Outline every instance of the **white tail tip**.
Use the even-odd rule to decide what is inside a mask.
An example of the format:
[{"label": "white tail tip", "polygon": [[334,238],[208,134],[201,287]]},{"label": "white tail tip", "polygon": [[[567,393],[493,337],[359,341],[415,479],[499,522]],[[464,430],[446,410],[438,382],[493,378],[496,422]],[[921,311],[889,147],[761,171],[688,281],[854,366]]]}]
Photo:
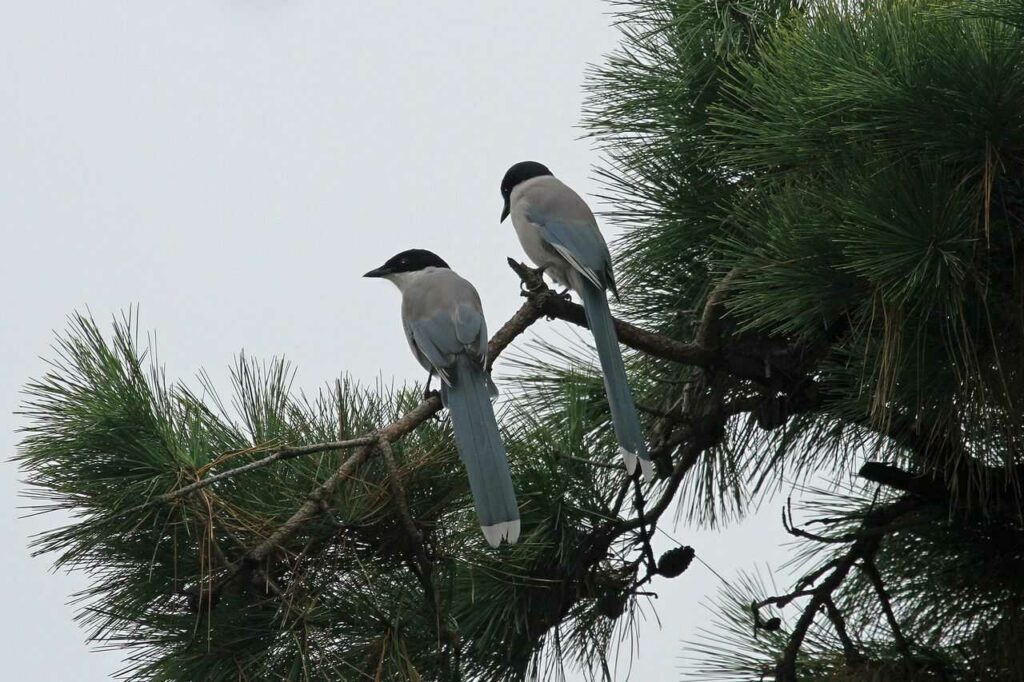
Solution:
[{"label": "white tail tip", "polygon": [[645,480],[649,482],[653,480],[653,464],[649,458],[640,458],[635,454],[627,450],[620,445],[618,450],[624,460],[625,468],[630,477],[636,469],[638,458],[641,468],[641,470]]},{"label": "white tail tip", "polygon": [[521,525],[519,518],[512,521],[502,522],[488,526],[481,526],[482,531],[488,543],[492,547],[498,547],[503,539],[510,544],[515,544],[519,538]]},{"label": "white tail tip", "polygon": [[653,464],[651,460],[647,458],[640,458],[639,460],[641,468],[645,481],[650,482],[654,479]]},{"label": "white tail tip", "polygon": [[637,456],[633,453],[619,446],[618,450],[624,461],[626,472],[632,476],[636,468],[637,460]]}]

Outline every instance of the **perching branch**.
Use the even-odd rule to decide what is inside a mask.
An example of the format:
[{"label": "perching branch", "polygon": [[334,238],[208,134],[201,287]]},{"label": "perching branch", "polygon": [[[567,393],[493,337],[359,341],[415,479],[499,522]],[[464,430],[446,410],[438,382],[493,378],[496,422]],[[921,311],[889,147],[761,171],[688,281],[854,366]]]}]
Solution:
[{"label": "perching branch", "polygon": [[[770,370],[761,356],[742,355],[723,342],[717,330],[726,281],[709,298],[698,331],[699,343],[684,343],[616,319],[615,323],[620,342],[644,353],[669,360],[716,371],[712,375],[720,378],[711,383],[687,384],[686,389],[710,392],[702,401],[693,400],[678,414],[659,414],[660,418],[673,420],[670,428],[651,444],[651,453],[663,459],[666,476],[655,499],[645,501],[637,484],[636,513],[631,519],[612,518],[594,528],[581,546],[579,556],[567,578],[578,580],[606,557],[611,544],[630,533],[638,535],[649,574],[654,574],[656,564],[650,546],[650,535],[674,499],[683,480],[704,453],[721,443],[730,417],[755,411],[765,400],[762,395],[751,395],[748,383],[739,396],[730,394],[740,380],[768,381]],[[434,567],[426,552],[423,535],[409,513],[405,492],[390,446],[442,409],[438,396],[426,398],[401,417],[369,434],[333,442],[282,448],[258,460],[207,477],[158,496],[126,511],[133,512],[172,502],[224,480],[282,460],[318,452],[355,448],[328,479],[309,492],[301,506],[282,524],[241,557],[220,568],[221,586],[245,570],[256,570],[261,562],[280,550],[308,523],[330,509],[331,499],[371,456],[380,453],[389,472],[389,484],[401,524],[409,540],[416,572],[423,585],[429,606],[437,616],[439,637],[457,650],[458,635],[448,629],[434,577]],[[538,272],[509,259],[510,266],[522,279],[526,301],[492,338],[488,346],[487,369],[518,335],[545,314],[586,327],[584,310],[547,288]],[[795,596],[812,596],[821,605],[831,592],[820,587]],[[841,581],[850,566],[840,562],[826,581]],[[792,401],[792,413],[816,407],[813,400]],[[628,491],[629,480],[625,480],[614,516]]]},{"label": "perching branch", "polygon": [[[622,344],[651,355],[687,364],[702,366],[710,365],[715,359],[715,353],[696,344],[683,343],[664,335],[650,332],[613,317],[617,337]],[[522,280],[525,290],[522,295],[535,302],[543,315],[564,320],[588,329],[583,307],[560,296],[546,286],[537,271],[508,257],[508,264]]]},{"label": "perching branch", "polygon": [[[391,474],[392,489],[403,526],[411,542],[419,575],[438,620],[438,633],[455,647],[458,635],[448,630],[440,606],[440,595],[433,583],[432,566],[423,548],[423,537],[403,505],[405,497],[392,457],[389,463],[390,443],[399,440],[440,410],[440,401],[436,396],[425,399],[396,421],[358,439],[282,450],[264,459],[206,479],[153,500],[153,504],[170,501],[215,482],[265,464],[306,453],[339,448],[339,444],[357,448],[333,475],[309,493],[306,500],[287,521],[228,568],[226,581],[243,567],[261,562],[279,548],[306,523],[326,511],[335,492],[373,453],[381,451]],[[726,422],[734,415],[756,411],[764,398],[758,396],[724,398],[728,391],[722,386],[716,387],[700,414],[688,414],[657,443],[652,443],[651,454],[670,458],[671,472],[658,497],[645,509],[640,501],[637,515],[629,519],[616,519],[596,528],[581,549],[574,573],[576,579],[582,578],[594,563],[602,560],[613,542],[627,533],[639,532],[647,564],[654,564],[649,547],[649,534],[673,500],[684,478],[704,453],[718,444],[726,434]],[[730,355],[728,347],[714,341],[715,351],[702,344],[688,344],[615,320],[619,341],[644,353],[695,366],[723,369],[727,381],[746,378],[764,382],[769,371],[761,357],[753,359]],[[547,315],[585,326],[584,310],[547,288],[538,272],[509,259],[510,266],[522,279],[526,301],[492,338],[488,348],[488,370],[502,351],[521,333],[543,315]],[[849,562],[840,562],[823,585],[810,592],[819,607],[849,571]],[[705,342],[718,332],[712,329],[721,305],[721,292],[716,288],[717,296],[708,297],[716,315],[705,310],[699,335]],[[816,400],[794,401],[794,412],[813,408]],[[800,641],[791,640],[794,655]],[[629,482],[624,481],[623,498]]]},{"label": "perching branch", "polygon": [[[812,354],[801,348],[773,348],[767,351],[763,348],[720,344],[718,319],[724,294],[734,274],[730,273],[719,285],[708,301],[712,311],[705,309],[698,332],[698,343],[684,343],[665,335],[648,331],[629,323],[613,317],[616,333],[620,343],[651,356],[694,366],[720,369],[734,377],[752,381],[764,385],[786,385],[784,378],[792,374],[787,365],[797,362]],[[522,295],[535,302],[544,316],[563,320],[588,329],[583,307],[557,294],[545,285],[541,273],[509,257],[508,263],[521,279],[523,287]],[[803,391],[813,393],[814,382],[801,377]],[[791,377],[789,383],[795,387],[797,377]]]},{"label": "perching branch", "polygon": [[[537,272],[509,258],[510,267],[519,274],[526,286],[526,301],[508,322],[504,324],[492,338],[488,346],[488,370],[504,349],[521,333],[543,315],[550,315],[585,326],[585,317],[582,308],[565,300],[546,287]],[[307,500],[290,518],[260,544],[248,552],[242,562],[259,562],[327,507],[328,501],[343,481],[351,477],[354,471],[373,453],[372,442],[361,446],[325,481],[308,495]],[[712,361],[714,355],[696,345],[681,343],[663,335],[648,332],[629,324],[616,320],[616,330],[622,342],[644,352],[691,364],[705,365]],[[688,449],[674,470],[666,490],[647,514],[622,524],[608,539],[635,528],[640,524],[654,524],[670,503],[681,481],[701,453],[716,443],[724,434],[725,413],[716,420],[713,437],[694,438],[696,444]],[[407,434],[424,421],[438,412],[441,406],[437,396],[422,401],[402,418],[378,430],[375,436],[381,441],[393,442]]]}]

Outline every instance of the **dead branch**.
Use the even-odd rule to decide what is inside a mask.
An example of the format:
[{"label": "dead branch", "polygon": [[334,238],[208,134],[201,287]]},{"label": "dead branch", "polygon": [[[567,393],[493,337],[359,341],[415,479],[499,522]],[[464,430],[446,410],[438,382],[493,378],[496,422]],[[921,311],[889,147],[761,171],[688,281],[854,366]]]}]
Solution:
[{"label": "dead branch", "polygon": [[864,661],[864,657],[856,647],[850,638],[846,628],[845,620],[830,595],[825,600],[825,607],[829,618],[842,644],[847,665],[853,667]]},{"label": "dead branch", "polygon": [[860,569],[868,578],[874,587],[884,613],[892,631],[895,645],[902,655],[908,658],[912,656],[909,644],[904,636],[893,611],[892,605],[880,573],[875,565],[872,555],[864,556],[859,565]]},{"label": "dead branch", "polygon": [[[865,532],[857,537],[846,553],[834,560],[834,568],[812,592],[811,596],[791,634],[775,672],[775,682],[797,682],[796,659],[804,639],[816,615],[843,582],[857,561],[873,556],[880,544],[885,532]],[[863,521],[862,528],[867,531],[883,530],[904,515],[913,511],[920,507],[922,503],[919,499],[912,497],[903,497],[888,505],[872,511]]]}]

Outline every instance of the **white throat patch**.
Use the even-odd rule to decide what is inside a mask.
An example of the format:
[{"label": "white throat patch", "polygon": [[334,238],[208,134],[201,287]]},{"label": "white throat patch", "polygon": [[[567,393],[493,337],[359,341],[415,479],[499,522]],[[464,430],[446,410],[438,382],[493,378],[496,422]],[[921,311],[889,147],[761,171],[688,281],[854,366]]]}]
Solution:
[{"label": "white throat patch", "polygon": [[384,278],[390,281],[402,292],[411,287],[415,287],[418,281],[423,275],[431,273],[439,269],[433,266],[428,267],[417,271],[392,273],[385,275]]}]

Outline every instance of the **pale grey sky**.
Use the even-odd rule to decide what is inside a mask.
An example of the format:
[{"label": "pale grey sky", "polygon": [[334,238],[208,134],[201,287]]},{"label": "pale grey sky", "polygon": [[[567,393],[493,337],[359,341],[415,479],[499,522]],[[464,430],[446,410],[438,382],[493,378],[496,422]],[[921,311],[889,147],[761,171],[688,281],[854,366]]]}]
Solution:
[{"label": "pale grey sky", "polygon": [[[224,387],[227,367],[240,349],[257,358],[284,355],[298,366],[296,388],[312,389],[346,371],[362,380],[423,378],[400,333],[397,292],[357,276],[405,247],[430,247],[478,287],[491,328],[497,328],[520,303],[517,281],[504,264],[505,255],[522,256],[510,225],[498,223],[500,177],[511,162],[538,159],[596,204],[592,168],[601,161],[579,128],[584,70],[618,44],[608,5],[592,0],[519,0],[515,3],[279,0],[37,0],[0,2],[0,284],[4,312],[0,348],[0,452],[14,454],[20,385],[42,372],[51,341],[69,313],[87,308],[101,322],[138,303],[142,329],[155,331],[168,376],[191,381],[203,367]],[[0,527],[0,600],[7,615],[0,623],[6,678],[52,682],[108,680],[120,666],[120,654],[90,650],[67,602],[88,577],[49,573],[50,557],[28,558],[27,537],[64,520],[48,516],[25,519],[17,469],[5,461],[0,486],[4,519]],[[717,578],[697,563],[684,577],[654,582],[661,625],[649,619],[630,674],[624,647],[616,680],[677,679],[683,640],[707,619],[698,602],[717,588]],[[673,531],[723,574],[782,558],[776,509],[722,533]]]}]

